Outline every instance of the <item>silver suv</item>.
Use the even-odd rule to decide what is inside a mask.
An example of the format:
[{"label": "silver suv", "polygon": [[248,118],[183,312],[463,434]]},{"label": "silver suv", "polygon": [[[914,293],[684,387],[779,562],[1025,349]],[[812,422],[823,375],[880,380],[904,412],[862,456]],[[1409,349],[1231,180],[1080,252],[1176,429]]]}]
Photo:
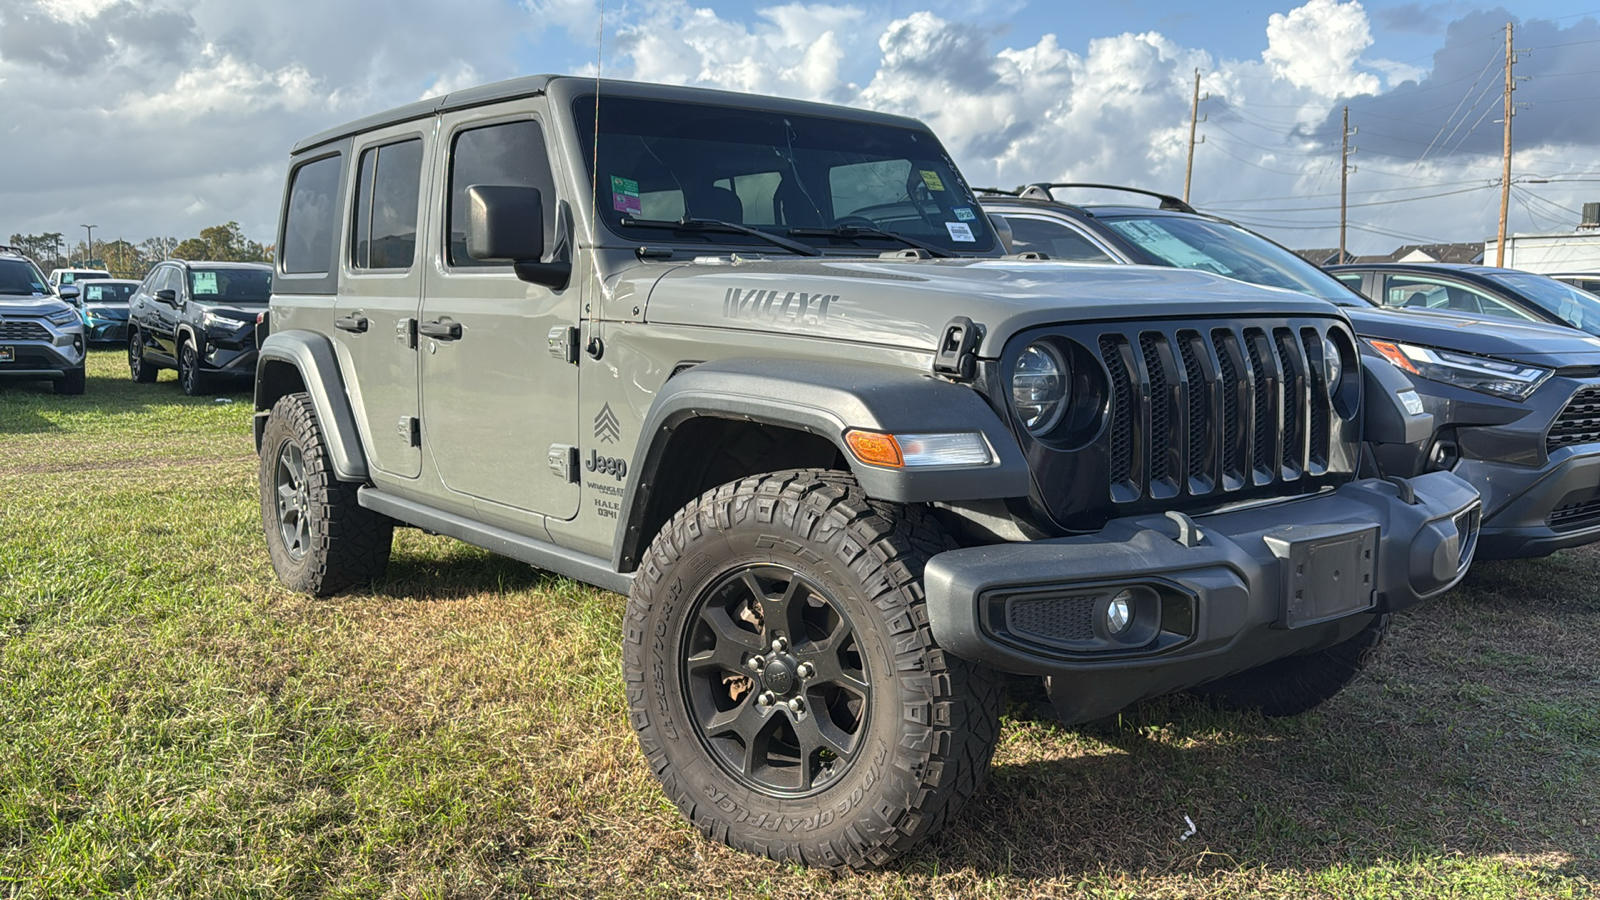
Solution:
[{"label": "silver suv", "polygon": [[540,76],[451,94],[322,132],[293,148],[282,209],[269,335],[256,363],[258,473],[266,547],[279,578],[294,589],[326,595],[382,576],[396,524],[424,527],[629,596],[621,652],[630,720],[661,787],[704,835],[768,857],[827,867],[880,865],[937,829],[980,785],[995,743],[1002,672],[1042,681],[1064,720],[1087,721],[1152,695],[1202,687],[1220,702],[1288,716],[1320,703],[1349,683],[1380,641],[1391,612],[1450,589],[1467,570],[1476,537],[1477,493],[1449,471],[1391,480],[1363,476],[1362,440],[1414,443],[1432,423],[1393,367],[1362,365],[1349,321],[1329,303],[1195,271],[1066,265],[1004,254],[988,220],[935,134],[913,119],[817,104],[686,88]]},{"label": "silver suv", "polygon": [[0,247],[0,378],[51,379],[57,394],[82,394],[85,388],[85,336],[81,315],[75,307],[56,297],[36,264],[14,247]]}]

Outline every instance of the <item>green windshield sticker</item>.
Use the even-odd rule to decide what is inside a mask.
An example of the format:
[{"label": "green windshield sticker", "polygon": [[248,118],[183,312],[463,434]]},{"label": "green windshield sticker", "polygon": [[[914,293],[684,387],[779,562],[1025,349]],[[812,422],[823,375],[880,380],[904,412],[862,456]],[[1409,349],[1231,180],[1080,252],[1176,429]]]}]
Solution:
[{"label": "green windshield sticker", "polygon": [[938,173],[934,171],[924,170],[920,170],[920,174],[923,181],[926,186],[930,191],[941,192],[946,190]]},{"label": "green windshield sticker", "polygon": [[637,181],[616,176],[612,176],[611,181],[613,196],[613,210],[637,216],[642,210],[640,198],[639,186]]},{"label": "green windshield sticker", "polygon": [[198,271],[193,273],[193,291],[195,295],[218,295],[217,276],[215,272]]},{"label": "green windshield sticker", "polygon": [[970,207],[958,207],[951,210],[959,221],[971,221],[976,218],[974,213]]}]

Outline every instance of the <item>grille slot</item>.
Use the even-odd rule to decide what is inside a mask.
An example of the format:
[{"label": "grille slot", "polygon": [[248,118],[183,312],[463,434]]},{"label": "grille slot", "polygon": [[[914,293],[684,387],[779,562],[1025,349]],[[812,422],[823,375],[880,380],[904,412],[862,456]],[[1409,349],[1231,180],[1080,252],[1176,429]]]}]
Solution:
[{"label": "grille slot", "polygon": [[42,324],[31,321],[6,320],[0,323],[0,340],[13,341],[45,341],[50,340],[50,333]]},{"label": "grille slot", "polygon": [[1546,452],[1553,452],[1567,446],[1600,441],[1600,385],[1590,385],[1577,391],[1552,424],[1546,435]]},{"label": "grille slot", "polygon": [[1095,337],[1110,380],[1107,460],[1112,499],[1116,503],[1168,499],[1182,494],[1198,497],[1329,474],[1337,427],[1322,368],[1323,329],[1297,324],[1292,327],[1224,327],[1101,333]]},{"label": "grille slot", "polygon": [[1084,595],[1020,600],[1013,601],[1007,615],[1009,631],[1020,636],[1036,637],[1059,642],[1082,642],[1095,640],[1093,617],[1097,595]]}]

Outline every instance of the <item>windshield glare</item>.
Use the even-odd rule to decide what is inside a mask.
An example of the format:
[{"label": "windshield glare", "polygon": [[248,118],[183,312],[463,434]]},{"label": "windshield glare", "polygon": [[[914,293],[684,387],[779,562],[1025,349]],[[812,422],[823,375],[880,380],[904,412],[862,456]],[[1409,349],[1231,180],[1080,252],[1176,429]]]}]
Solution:
[{"label": "windshield glare", "polygon": [[[597,178],[598,214],[611,231],[637,243],[643,226],[623,226],[623,218],[672,222],[686,216],[730,222],[789,237],[792,229],[873,228],[898,233],[954,253],[985,253],[994,249],[994,241],[976,200],[935,137],[924,130],[815,117],[678,102],[603,96],[600,105]],[[839,237],[801,233],[796,238],[824,249],[875,253],[904,246],[891,239],[862,235]],[[662,229],[650,239],[757,246],[764,252],[772,247],[754,236],[723,233]],[[588,166],[594,166],[594,97],[584,96],[574,101],[574,114]]]},{"label": "windshield glare", "polygon": [[1593,334],[1600,334],[1600,297],[1548,277],[1530,273],[1498,273],[1492,278],[1520,294],[1533,304],[1573,326]]},{"label": "windshield glare", "polygon": [[137,288],[137,284],[104,284],[88,283],[83,285],[83,294],[81,299],[85,302],[126,305],[133,291]]},{"label": "windshield glare", "polygon": [[1206,271],[1254,284],[1297,291],[1342,305],[1371,305],[1333,277],[1297,255],[1255,234],[1233,225],[1204,219],[1172,216],[1126,216],[1104,218],[1109,226],[1149,255],[1169,266]]},{"label": "windshield glare", "polygon": [[28,296],[50,293],[44,278],[32,264],[24,260],[0,260],[0,295],[13,295]]},{"label": "windshield glare", "polygon": [[235,303],[266,303],[271,297],[271,271],[262,269],[190,269],[190,296],[201,302]]}]

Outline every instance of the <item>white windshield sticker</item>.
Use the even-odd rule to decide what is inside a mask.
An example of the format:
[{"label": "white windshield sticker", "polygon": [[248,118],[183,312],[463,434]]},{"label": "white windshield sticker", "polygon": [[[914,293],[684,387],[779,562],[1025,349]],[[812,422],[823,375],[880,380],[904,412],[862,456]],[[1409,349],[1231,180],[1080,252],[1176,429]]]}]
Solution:
[{"label": "white windshield sticker", "polygon": [[959,242],[975,242],[976,239],[971,230],[970,226],[963,222],[946,222],[945,225],[952,240]]},{"label": "white windshield sticker", "polygon": [[193,290],[196,295],[218,295],[217,276],[215,272],[198,271],[193,273]]},{"label": "white windshield sticker", "polygon": [[1136,220],[1120,220],[1111,223],[1112,227],[1153,255],[1171,265],[1182,268],[1203,270],[1225,275],[1232,275],[1232,270],[1217,260],[1191,246],[1155,223]]}]

